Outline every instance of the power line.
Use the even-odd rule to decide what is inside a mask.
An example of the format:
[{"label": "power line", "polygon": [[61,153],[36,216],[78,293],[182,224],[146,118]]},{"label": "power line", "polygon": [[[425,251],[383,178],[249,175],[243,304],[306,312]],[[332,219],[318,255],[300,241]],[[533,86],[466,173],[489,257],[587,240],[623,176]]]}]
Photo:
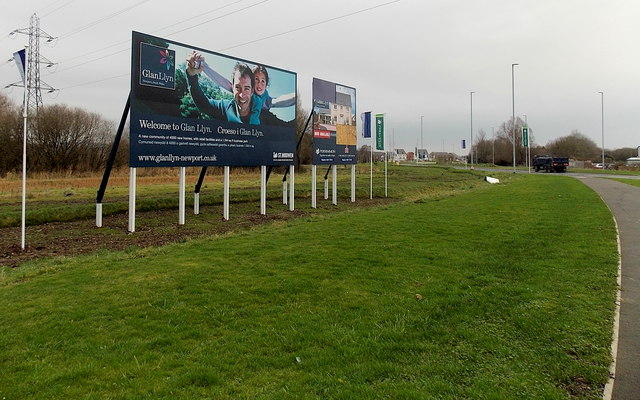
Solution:
[{"label": "power line", "polygon": [[[58,7],[46,14],[45,14],[42,16],[43,18],[48,16],[52,14],[66,6],[76,0],[69,0],[64,4]],[[49,7],[51,7],[60,2],[62,0],[58,0],[43,9],[44,10],[45,10]]]},{"label": "power line", "polygon": [[[127,48],[119,50],[116,52],[112,53],[69,67],[61,69],[59,72],[65,71],[71,69],[97,61],[125,51],[130,50],[130,46],[127,46]],[[93,54],[98,53],[110,48],[125,44],[129,44],[131,40],[126,40],[97,50],[62,61],[61,63],[67,62]],[[206,21],[200,24],[191,26],[180,31],[172,33],[171,35],[190,29],[208,22],[228,16],[252,7],[261,3],[257,3],[250,6],[240,9]],[[238,0],[200,14],[198,16],[206,15],[225,8],[244,0]],[[184,23],[192,20],[195,17],[190,17],[186,19],[167,26],[165,26],[160,29],[153,32],[152,33],[164,30],[170,27]],[[270,1],[268,0],[264,0],[261,2]]]},{"label": "power line", "polygon": [[128,73],[124,74],[123,74],[116,76],[114,76],[97,80],[92,81],[66,87],[58,90],[64,90],[78,87],[85,86],[109,80],[125,77],[131,75]]},{"label": "power line", "polygon": [[77,28],[71,31],[59,36],[59,38],[65,38],[73,35],[95,26],[110,19],[115,17],[128,11],[145,3],[150,0],[142,0],[137,3],[124,8],[109,15],[105,17],[99,19],[82,27]]},{"label": "power line", "polygon": [[188,27],[178,31],[172,32],[174,33],[169,34],[170,36],[179,33],[186,31],[205,24],[222,18],[236,13],[251,8],[269,1],[270,0],[264,0],[257,3],[251,5],[223,15],[207,20],[195,25],[192,25]]},{"label": "power line", "polygon": [[[213,9],[210,10],[204,13],[199,13],[196,17],[200,17],[225,8],[238,3],[242,2],[244,0],[238,0],[233,2],[232,2],[217,8]],[[158,32],[172,27],[192,20],[194,17],[190,17],[188,18],[183,20],[163,27],[151,33]]]},{"label": "power line", "polygon": [[283,32],[264,37],[246,42],[232,46],[221,49],[223,51],[239,47],[269,39],[281,36],[309,28],[324,24],[330,22],[348,17],[382,7],[401,1],[402,0],[396,0],[378,5],[350,13],[335,17],[315,23],[296,28]]},{"label": "power line", "polygon": [[[276,34],[267,36],[250,41],[225,48],[220,51],[222,51],[235,48],[288,34],[310,28],[355,15],[369,11],[399,2],[400,0],[395,0],[370,7],[352,12],[300,27],[296,28]],[[262,1],[227,14],[217,17],[175,32],[168,35],[174,35],[212,21],[258,5],[270,0],[264,0]],[[119,50],[119,51],[67,68],[62,71],[64,71],[83,65],[106,58],[130,49],[130,47],[127,49]],[[121,77],[129,74],[125,74],[112,77],[64,88],[62,89],[74,88]]]}]

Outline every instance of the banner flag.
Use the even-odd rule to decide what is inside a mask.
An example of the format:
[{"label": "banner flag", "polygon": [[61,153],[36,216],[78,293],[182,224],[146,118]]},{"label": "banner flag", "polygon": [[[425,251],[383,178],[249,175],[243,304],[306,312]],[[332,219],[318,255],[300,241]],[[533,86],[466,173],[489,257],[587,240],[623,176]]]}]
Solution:
[{"label": "banner flag", "polygon": [[366,138],[370,138],[371,136],[371,112],[365,112],[361,114],[363,121],[363,137]]},{"label": "banner flag", "polygon": [[384,150],[384,114],[376,114],[376,150]]},{"label": "banner flag", "polygon": [[463,139],[461,143],[461,147],[462,149],[466,149],[466,140]]},{"label": "banner flag", "polygon": [[528,128],[526,125],[522,127],[522,142],[524,147],[529,147]]},{"label": "banner flag", "polygon": [[25,82],[25,62],[26,54],[25,49],[21,49],[23,50],[18,51],[13,54],[14,59],[21,75],[21,77],[24,84]]}]

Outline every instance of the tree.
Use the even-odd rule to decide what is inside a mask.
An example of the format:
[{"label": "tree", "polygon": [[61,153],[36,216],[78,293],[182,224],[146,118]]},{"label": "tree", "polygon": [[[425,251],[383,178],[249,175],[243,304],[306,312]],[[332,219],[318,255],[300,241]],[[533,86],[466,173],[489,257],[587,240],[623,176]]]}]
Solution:
[{"label": "tree", "polygon": [[[312,164],[313,133],[313,125],[311,120],[307,126],[307,121],[310,115],[310,112],[302,107],[301,99],[298,92],[296,95],[296,117],[295,121],[296,133],[297,135],[302,135],[302,139],[297,150],[297,159],[298,165],[305,164]],[[301,138],[298,136],[298,141]],[[306,124],[306,131],[305,129]]]},{"label": "tree", "polygon": [[588,160],[597,159],[601,152],[595,142],[582,134],[578,130],[573,130],[571,134],[554,140],[549,142],[546,146],[549,155],[556,156],[561,156],[568,157],[579,160]]},{"label": "tree", "polygon": [[629,158],[638,156],[638,152],[637,148],[630,148],[626,147],[628,148],[622,148],[611,151],[605,152],[609,154],[614,161],[625,161]]},{"label": "tree", "polygon": [[12,171],[17,172],[21,170],[22,150],[22,119],[20,113],[20,108],[5,95],[0,92],[0,143],[2,143],[2,150],[0,153],[0,176],[4,176],[8,172]]},{"label": "tree", "polygon": [[85,170],[97,170],[103,165],[109,150],[114,130],[114,125],[96,113],[90,113],[79,108],[70,108],[65,105],[52,105],[41,108],[37,120],[37,129],[32,132],[29,139],[29,150],[32,155],[30,164],[34,171],[61,172],[71,172]]},{"label": "tree", "polygon": [[515,120],[511,119],[502,123],[498,129],[492,144],[491,153],[487,152],[487,141],[483,139],[482,146],[484,147],[483,154],[490,154],[493,159],[493,150],[495,147],[495,164],[500,165],[513,165],[513,143],[512,139],[515,133],[516,164],[522,164],[526,157],[526,149],[522,144],[522,127],[525,123],[518,116]]}]

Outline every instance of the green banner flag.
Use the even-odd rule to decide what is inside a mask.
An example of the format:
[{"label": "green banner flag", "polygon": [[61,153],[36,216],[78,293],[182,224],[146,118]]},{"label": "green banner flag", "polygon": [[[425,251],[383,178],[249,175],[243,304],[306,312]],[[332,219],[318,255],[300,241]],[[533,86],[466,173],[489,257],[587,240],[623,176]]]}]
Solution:
[{"label": "green banner flag", "polygon": [[522,129],[522,138],[523,146],[525,147],[529,147],[528,128],[528,126],[523,126]]},{"label": "green banner flag", "polygon": [[376,114],[376,150],[384,150],[384,114]]}]

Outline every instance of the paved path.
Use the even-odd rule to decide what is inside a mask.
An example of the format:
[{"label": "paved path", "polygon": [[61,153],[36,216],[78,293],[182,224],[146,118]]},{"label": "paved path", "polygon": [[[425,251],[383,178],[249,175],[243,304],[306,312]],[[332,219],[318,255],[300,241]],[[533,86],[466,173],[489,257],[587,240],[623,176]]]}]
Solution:
[{"label": "paved path", "polygon": [[608,179],[582,176],[575,176],[598,193],[611,210],[617,222],[620,236],[621,256],[621,302],[615,377],[613,381],[612,399],[617,400],[640,399],[640,188]]}]

